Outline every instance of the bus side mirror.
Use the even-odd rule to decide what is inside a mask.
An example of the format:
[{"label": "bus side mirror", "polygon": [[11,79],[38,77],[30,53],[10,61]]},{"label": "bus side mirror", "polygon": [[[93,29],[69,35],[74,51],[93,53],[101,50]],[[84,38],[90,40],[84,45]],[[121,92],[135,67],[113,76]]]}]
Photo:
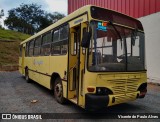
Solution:
[{"label": "bus side mirror", "polygon": [[85,32],[83,36],[81,46],[85,48],[88,48],[89,46],[90,41],[91,37],[91,32]]}]

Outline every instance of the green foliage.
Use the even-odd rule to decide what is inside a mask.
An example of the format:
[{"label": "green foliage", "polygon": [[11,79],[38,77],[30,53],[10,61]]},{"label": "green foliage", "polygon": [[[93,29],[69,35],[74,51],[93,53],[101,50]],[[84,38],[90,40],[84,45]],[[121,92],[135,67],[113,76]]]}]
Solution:
[{"label": "green foliage", "polygon": [[56,12],[52,14],[50,13],[48,13],[41,9],[41,6],[40,6],[36,4],[21,4],[20,7],[15,8],[8,11],[8,17],[4,22],[6,26],[8,26],[9,29],[14,30],[25,33],[29,34],[33,34],[45,28],[50,25],[55,21],[53,20],[58,20],[64,17],[64,15]]},{"label": "green foliage", "polygon": [[18,64],[19,50],[19,42],[15,41],[17,42],[12,41],[14,42],[9,42],[3,41],[5,42],[0,41],[0,66],[3,65],[14,65]]},{"label": "green foliage", "polygon": [[44,17],[41,18],[38,31],[39,31],[47,27],[53,23],[59,20],[59,19],[63,19],[61,18],[65,17],[65,15],[58,12],[53,12],[55,13],[50,14],[52,13],[45,13]]},{"label": "green foliage", "polygon": [[30,37],[30,35],[24,34],[19,32],[11,31],[13,30],[8,30],[0,29],[0,40],[7,40],[20,41],[25,40],[25,39]]},{"label": "green foliage", "polygon": [[7,25],[9,29],[13,30],[17,30],[17,31],[25,33],[32,34],[37,30],[39,19],[42,17],[44,13],[41,9],[41,7],[35,4],[21,4],[20,7],[15,8],[8,11],[9,16],[8,17],[5,21],[5,25]]},{"label": "green foliage", "polygon": [[[0,66],[3,65],[16,65],[18,64],[19,50],[19,45],[21,41],[26,39],[30,37],[30,35],[24,34],[22,33],[9,30],[0,29]],[[8,40],[10,41],[7,41]]]}]

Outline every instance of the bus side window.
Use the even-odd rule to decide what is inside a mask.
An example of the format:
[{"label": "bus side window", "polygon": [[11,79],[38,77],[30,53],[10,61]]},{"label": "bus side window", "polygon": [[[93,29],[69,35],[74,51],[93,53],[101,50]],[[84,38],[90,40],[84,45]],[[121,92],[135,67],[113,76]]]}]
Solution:
[{"label": "bus side window", "polygon": [[33,50],[34,44],[34,40],[31,40],[29,44],[29,56],[33,56]]},{"label": "bus side window", "polygon": [[51,51],[50,47],[51,48],[52,34],[51,31],[49,32],[44,35],[43,34],[42,40],[41,53],[41,55],[46,56],[50,55],[50,49]]},{"label": "bus side window", "polygon": [[67,54],[68,46],[68,25],[66,26],[64,26],[59,29],[54,31],[53,36],[53,42],[51,46],[51,54],[54,55],[63,55]]},{"label": "bus side window", "polygon": [[60,27],[60,34],[61,48],[61,55],[65,55],[67,53],[68,47],[68,35],[69,29],[67,24],[65,27],[64,25],[61,29]]},{"label": "bus side window", "polygon": [[38,56],[40,53],[41,40],[41,37],[39,37],[35,39],[34,54],[34,56]]},{"label": "bus side window", "polygon": [[55,30],[54,29],[53,36],[53,40],[51,46],[51,54],[54,55],[59,55],[60,53],[60,47],[58,43],[59,41],[59,36],[60,38],[59,33],[59,29]]},{"label": "bus side window", "polygon": [[60,41],[63,40],[68,40],[68,26],[62,26],[64,27],[60,28]]}]

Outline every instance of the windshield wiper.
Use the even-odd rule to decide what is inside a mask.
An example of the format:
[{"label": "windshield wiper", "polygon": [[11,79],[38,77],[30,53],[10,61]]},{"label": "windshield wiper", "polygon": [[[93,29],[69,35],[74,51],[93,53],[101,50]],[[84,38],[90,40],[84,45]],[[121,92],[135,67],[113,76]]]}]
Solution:
[{"label": "windshield wiper", "polygon": [[[124,38],[124,45],[125,49],[124,47],[125,51],[125,57],[126,69],[127,72],[127,64],[128,66],[127,61],[128,63],[127,59],[128,61],[127,56],[127,47],[126,38]],[[121,36],[119,32],[115,26],[112,22],[113,21],[109,21],[109,22],[115,30],[117,33],[121,41],[121,50],[122,48],[122,41],[123,41]]]},{"label": "windshield wiper", "polygon": [[115,30],[120,39],[121,43],[121,50],[122,48],[122,38],[119,32],[115,26],[112,22],[112,21],[109,20],[109,25],[110,23]]}]

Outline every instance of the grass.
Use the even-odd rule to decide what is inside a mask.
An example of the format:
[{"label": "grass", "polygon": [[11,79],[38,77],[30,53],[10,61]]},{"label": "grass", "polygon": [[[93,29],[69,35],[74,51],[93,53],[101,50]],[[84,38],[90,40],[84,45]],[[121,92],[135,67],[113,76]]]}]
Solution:
[{"label": "grass", "polygon": [[10,30],[8,30],[0,29],[0,40],[7,40],[20,41],[24,40],[30,36],[30,35],[25,34],[18,32]]},{"label": "grass", "polygon": [[9,65],[18,65],[19,50],[19,46],[20,42],[24,40],[30,36],[31,35],[24,34],[22,33],[9,30],[6,30],[0,29],[0,66]]}]

